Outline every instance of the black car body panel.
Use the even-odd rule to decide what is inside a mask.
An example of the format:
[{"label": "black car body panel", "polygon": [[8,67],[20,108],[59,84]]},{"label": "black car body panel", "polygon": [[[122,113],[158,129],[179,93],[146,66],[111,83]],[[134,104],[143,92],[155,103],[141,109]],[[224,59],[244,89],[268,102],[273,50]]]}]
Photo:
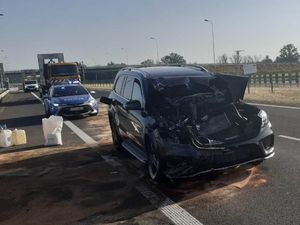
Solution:
[{"label": "black car body panel", "polygon": [[[136,69],[132,68],[121,70],[116,77],[113,90],[110,94],[109,115],[110,122],[115,124],[123,141],[129,140],[148,156],[148,146],[159,155],[165,165],[164,174],[171,178],[191,176],[208,171],[222,169],[268,158],[274,155],[274,136],[271,125],[265,112],[254,106],[246,104],[242,101],[248,81],[248,77],[219,74],[212,74],[197,67],[152,67]],[[126,110],[127,103],[136,100],[140,102],[141,109],[133,110]]]}]

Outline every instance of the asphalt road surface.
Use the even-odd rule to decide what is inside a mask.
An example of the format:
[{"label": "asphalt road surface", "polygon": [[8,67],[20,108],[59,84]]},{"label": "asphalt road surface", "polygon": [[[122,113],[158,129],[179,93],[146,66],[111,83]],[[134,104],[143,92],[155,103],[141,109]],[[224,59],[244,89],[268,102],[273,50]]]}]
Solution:
[{"label": "asphalt road surface", "polygon": [[[268,113],[276,135],[275,144],[276,155],[272,158],[255,167],[244,167],[227,171],[222,174],[207,174],[191,179],[186,179],[158,184],[151,181],[145,172],[145,167],[126,152],[117,152],[112,149],[110,131],[107,122],[106,106],[100,106],[100,112],[98,116],[65,120],[62,134],[63,140],[63,146],[45,147],[42,129],[42,119],[44,115],[44,109],[39,99],[30,93],[9,93],[0,104],[0,124],[5,124],[11,129],[17,128],[26,130],[28,144],[0,149],[0,224],[138,224],[277,224],[300,224],[300,109],[280,108],[261,106]],[[97,91],[96,97],[108,93]]]}]

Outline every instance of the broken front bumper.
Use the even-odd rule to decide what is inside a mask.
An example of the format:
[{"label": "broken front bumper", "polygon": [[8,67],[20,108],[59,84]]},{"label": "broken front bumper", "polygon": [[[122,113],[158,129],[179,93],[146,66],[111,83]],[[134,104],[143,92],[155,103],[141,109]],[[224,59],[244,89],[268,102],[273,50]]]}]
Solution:
[{"label": "broken front bumper", "polygon": [[190,144],[183,144],[165,143],[162,152],[161,150],[162,156],[166,163],[165,175],[170,178],[192,177],[204,173],[213,171],[222,170],[233,167],[236,167],[241,165],[264,160],[274,156],[274,135],[270,125],[262,130],[258,136],[252,139],[245,141],[227,145],[217,148],[206,148],[200,149],[196,148]]}]

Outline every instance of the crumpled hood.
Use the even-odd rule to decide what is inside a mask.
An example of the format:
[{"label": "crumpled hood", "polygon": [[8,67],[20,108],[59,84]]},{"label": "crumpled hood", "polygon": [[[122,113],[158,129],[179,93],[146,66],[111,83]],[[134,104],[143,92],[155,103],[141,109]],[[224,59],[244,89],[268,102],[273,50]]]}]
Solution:
[{"label": "crumpled hood", "polygon": [[229,91],[231,95],[232,100],[235,102],[244,98],[244,94],[246,89],[249,78],[246,76],[229,75],[219,74],[215,74],[216,78],[226,86]]},{"label": "crumpled hood", "polygon": [[[181,85],[186,87],[186,90],[194,89],[196,84],[200,84],[209,88],[214,86],[221,91],[225,91],[229,98],[233,102],[243,99],[245,91],[249,78],[245,76],[230,75],[220,74],[215,74],[205,73],[200,76],[182,76],[165,78],[161,78],[153,79],[150,81],[154,89],[159,92],[163,92],[166,95],[176,95],[172,89],[171,93],[168,89]],[[176,91],[179,92],[178,88]]]},{"label": "crumpled hood", "polygon": [[51,99],[51,102],[54,103],[61,105],[78,105],[83,104],[89,100],[90,96],[88,95],[76,95],[78,96],[73,96],[59,97],[55,97]]}]

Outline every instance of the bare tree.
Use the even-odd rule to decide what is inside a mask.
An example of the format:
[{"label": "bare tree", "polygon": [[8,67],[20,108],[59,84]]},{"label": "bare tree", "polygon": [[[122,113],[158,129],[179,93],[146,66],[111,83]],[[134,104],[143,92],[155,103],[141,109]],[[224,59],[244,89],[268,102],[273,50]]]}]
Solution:
[{"label": "bare tree", "polygon": [[244,63],[256,63],[260,62],[261,57],[256,55],[252,56],[248,55],[243,57],[242,58],[241,62]]},{"label": "bare tree", "polygon": [[262,57],[260,56],[254,55],[253,58],[255,63],[256,63],[260,62]]},{"label": "bare tree", "polygon": [[229,58],[230,62],[235,64],[239,63],[240,59],[241,58],[237,56],[239,55],[234,54],[236,55],[233,55]]},{"label": "bare tree", "polygon": [[247,56],[243,56],[241,60],[242,63],[254,63],[254,58],[252,56],[248,55]]},{"label": "bare tree", "polygon": [[227,64],[228,63],[228,59],[229,59],[228,55],[224,53],[223,55],[222,53],[222,55],[218,57],[218,63],[223,64]]}]

